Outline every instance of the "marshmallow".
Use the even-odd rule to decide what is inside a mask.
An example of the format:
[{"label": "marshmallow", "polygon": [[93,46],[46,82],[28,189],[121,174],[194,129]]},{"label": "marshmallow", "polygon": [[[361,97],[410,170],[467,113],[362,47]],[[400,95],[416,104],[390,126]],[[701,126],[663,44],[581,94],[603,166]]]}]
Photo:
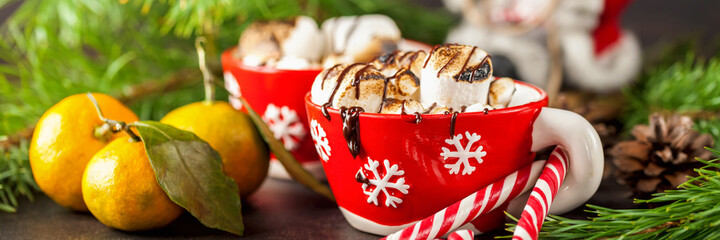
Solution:
[{"label": "marshmallow", "polygon": [[492,79],[492,63],[489,55],[484,51],[476,47],[464,45],[450,44],[440,46],[436,46],[429,54],[421,72],[420,102],[427,106],[435,102],[439,105],[455,109],[459,109],[463,106],[467,106],[478,103],[483,104],[487,104],[487,97]]},{"label": "marshmallow", "polygon": [[318,65],[312,63],[308,60],[307,59],[290,56],[286,56],[282,58],[274,64],[277,69],[286,69],[297,70],[308,69],[318,67]]},{"label": "marshmallow", "polygon": [[282,44],[283,55],[286,56],[307,59],[314,62],[319,62],[324,54],[324,39],[316,22],[312,18],[305,16],[300,16],[295,19],[295,27],[288,37]]},{"label": "marshmallow", "polygon": [[381,71],[385,76],[392,76],[402,68],[407,68],[418,77],[420,77],[421,72],[423,64],[427,56],[427,52],[421,50],[412,52],[395,51],[379,56],[369,63]]},{"label": "marshmallow", "polygon": [[438,106],[435,104],[436,105],[432,105],[426,109],[425,114],[450,114],[454,111],[444,106]]},{"label": "marshmallow", "polygon": [[430,114],[450,114],[456,112],[480,112],[507,107],[517,101],[515,81],[509,78],[496,78],[492,76],[492,63],[487,53],[475,47],[453,44],[435,47],[428,55],[424,51],[414,52],[403,52],[395,51],[377,58],[371,62],[339,65],[326,69],[316,77],[311,90],[311,98],[314,103],[338,109],[342,107],[361,107],[366,112],[377,112],[385,114],[411,114],[415,113]]},{"label": "marshmallow", "polygon": [[407,99],[418,99],[419,95],[420,81],[418,77],[413,73],[404,67],[391,76],[386,76],[387,82],[386,98],[394,98],[402,100]]},{"label": "marshmallow", "polygon": [[322,29],[327,45],[326,51],[329,53],[323,63],[323,67],[327,68],[339,64],[344,64],[356,62],[368,62],[379,55],[396,50],[401,37],[400,30],[391,18],[383,15],[365,15],[361,16],[350,16],[333,18],[326,21],[322,24]]},{"label": "marshmallow", "polygon": [[254,54],[250,54],[242,58],[242,61],[244,65],[251,66],[256,66],[254,67],[265,65],[267,61],[271,61],[269,56],[262,56]]},{"label": "marshmallow", "polygon": [[477,104],[473,104],[465,108],[465,112],[484,112],[487,108],[487,110],[491,110],[495,109],[494,107],[487,105],[479,103],[475,103]]},{"label": "marshmallow", "polygon": [[515,83],[513,79],[507,78],[500,78],[496,79],[491,83],[488,98],[488,104],[495,108],[503,108],[508,106],[510,102],[515,91]]},{"label": "marshmallow", "polygon": [[[301,69],[310,66],[312,62],[318,62],[324,53],[323,38],[317,24],[312,18],[304,16],[299,16],[292,20],[286,21],[280,21],[254,22],[244,31],[239,40],[239,55],[243,60],[243,64],[254,66],[282,64],[283,68],[290,69]],[[296,59],[303,59],[306,61],[299,61]],[[288,59],[283,60],[286,56]]]},{"label": "marshmallow", "polygon": [[422,105],[418,102],[414,100],[402,100],[393,98],[389,98],[384,100],[382,108],[380,113],[385,114],[405,114],[422,113],[425,111]]},{"label": "marshmallow", "polygon": [[370,65],[357,63],[348,65],[337,65],[322,72],[317,76],[312,86],[311,90],[312,102],[322,105],[330,101],[330,107],[337,109],[343,107],[361,107],[366,112],[378,112],[383,99],[383,94],[385,86],[385,77]]}]

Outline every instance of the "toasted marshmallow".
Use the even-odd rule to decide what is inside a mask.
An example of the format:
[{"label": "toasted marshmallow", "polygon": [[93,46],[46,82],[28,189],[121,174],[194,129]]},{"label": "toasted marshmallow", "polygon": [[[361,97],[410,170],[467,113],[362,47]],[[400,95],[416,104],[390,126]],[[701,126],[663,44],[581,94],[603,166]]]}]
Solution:
[{"label": "toasted marshmallow", "polygon": [[378,112],[383,98],[383,94],[385,86],[385,77],[371,65],[357,63],[348,65],[338,65],[323,71],[316,78],[312,86],[311,93],[312,101],[317,104],[321,105],[330,102],[330,107],[337,109],[343,107],[362,107],[365,112]]},{"label": "toasted marshmallow", "polygon": [[389,98],[384,100],[382,108],[380,113],[385,114],[405,114],[422,113],[425,111],[422,105],[418,102],[414,100],[402,100],[393,98]]},{"label": "toasted marshmallow", "polygon": [[288,38],[282,43],[282,48],[284,56],[307,59],[314,62],[319,62],[324,54],[324,39],[317,23],[312,18],[305,16],[300,16],[295,19],[295,27]]},{"label": "toasted marshmallow", "polygon": [[457,112],[482,112],[510,106],[519,101],[515,95],[516,85],[511,78],[496,78],[492,76],[492,63],[487,53],[475,47],[453,44],[435,47],[428,55],[423,52],[395,52],[381,56],[369,63],[357,63],[349,65],[339,65],[326,69],[316,78],[312,88],[312,102],[323,105],[328,103],[331,108],[352,107],[362,107],[365,112],[377,112],[387,114],[411,114],[415,113],[430,114],[449,114]]},{"label": "toasted marshmallow", "polygon": [[[280,21],[254,22],[244,31],[239,40],[239,55],[243,60],[243,64],[254,66],[267,65],[282,64],[283,68],[290,69],[301,69],[305,67],[312,66],[311,62],[319,62],[324,53],[323,38],[317,24],[312,18],[304,16],[299,16],[292,20],[286,21]],[[303,59],[306,61],[299,61],[296,59]],[[282,58],[289,58],[284,60]]]},{"label": "toasted marshmallow", "polygon": [[424,113],[427,114],[449,114],[453,112],[453,109],[448,108],[444,106],[437,106],[435,103],[434,105],[430,105],[425,111]]},{"label": "toasted marshmallow", "polygon": [[487,105],[479,103],[475,104],[473,104],[465,108],[465,112],[484,112],[487,108],[487,110],[491,110],[495,109],[494,107]]},{"label": "toasted marshmallow", "polygon": [[489,105],[495,108],[503,108],[508,106],[510,102],[515,91],[515,83],[513,79],[507,78],[500,78],[496,79],[491,83],[488,98],[488,105]]},{"label": "toasted marshmallow", "polygon": [[419,95],[420,80],[414,73],[404,67],[393,75],[388,77],[386,75],[387,82],[386,98],[394,98],[402,100],[405,99],[411,99],[415,100],[418,99]]},{"label": "toasted marshmallow", "polygon": [[459,109],[463,106],[467,106],[478,103],[483,104],[487,104],[487,96],[489,92],[489,87],[492,80],[492,63],[489,55],[484,51],[476,47],[464,45],[450,44],[437,46],[429,53],[421,73],[422,78],[420,92],[420,99],[421,103],[428,105],[435,102],[439,105],[455,109]]},{"label": "toasted marshmallow", "polygon": [[391,18],[383,15],[365,15],[361,16],[350,16],[333,18],[326,21],[322,25],[322,31],[326,41],[328,54],[323,63],[323,67],[327,68],[339,64],[345,64],[357,62],[369,62],[374,58],[388,52],[396,50],[401,37],[400,30]]},{"label": "toasted marshmallow", "polygon": [[424,51],[421,50],[417,51],[412,51],[408,52],[398,51],[394,51],[390,53],[387,53],[376,58],[369,63],[372,65],[377,69],[378,69],[387,77],[393,76],[397,72],[404,68],[408,69],[419,78],[421,77],[421,72],[423,64],[428,54]]}]

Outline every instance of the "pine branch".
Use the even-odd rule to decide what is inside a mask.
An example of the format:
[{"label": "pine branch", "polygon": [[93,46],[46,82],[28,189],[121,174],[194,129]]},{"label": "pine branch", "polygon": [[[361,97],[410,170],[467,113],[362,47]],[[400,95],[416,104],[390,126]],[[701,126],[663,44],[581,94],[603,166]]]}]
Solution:
[{"label": "pine branch", "polygon": [[[219,36],[221,45],[228,48],[228,43],[235,44],[244,27],[254,20],[283,19],[299,15],[305,15],[315,18],[319,23],[331,17],[346,15],[355,15],[377,13],[388,15],[396,21],[405,37],[434,44],[442,42],[454,20],[453,16],[446,10],[433,10],[418,6],[407,0],[396,0],[392,1],[380,0],[314,0],[298,1],[276,0],[216,0],[194,1],[168,0],[169,1],[135,3],[142,6],[142,11],[151,16],[165,19],[160,27],[161,32],[166,33],[172,32],[177,36],[184,38],[202,35],[212,39]],[[417,31],[421,25],[424,31]]]},{"label": "pine branch", "polygon": [[34,200],[34,192],[39,190],[35,182],[29,165],[28,154],[28,142],[23,140],[17,147],[13,147],[8,149],[4,148],[0,148],[0,211],[9,212],[15,212],[18,205],[17,196],[24,196],[32,201]]},{"label": "pine branch", "polygon": [[676,113],[691,116],[696,122],[695,128],[700,132],[711,134],[716,141],[716,147],[720,147],[720,96],[718,96],[720,89],[720,57],[716,56],[708,60],[698,59],[695,54],[695,50],[687,44],[681,44],[680,46],[669,50],[663,57],[652,66],[648,67],[635,85],[624,90],[624,94],[628,102],[624,117],[625,126],[633,126],[640,123],[647,122],[647,116],[653,112]]},{"label": "pine branch", "polygon": [[162,35],[156,33],[153,20],[147,19],[139,12],[120,5],[117,1],[69,0],[52,1],[26,0],[0,29],[3,37],[0,41],[0,136],[8,135],[33,124],[45,110],[66,96],[90,91],[106,93],[117,96],[123,95],[124,88],[150,80],[157,81],[180,69],[194,68],[196,61],[184,53],[193,51],[191,41]]},{"label": "pine branch", "polygon": [[[194,69],[185,69],[175,73],[162,82],[152,80],[148,80],[138,84],[124,88],[120,95],[115,97],[124,104],[133,104],[138,102],[142,102],[143,99],[162,93],[166,93],[176,91],[183,88],[188,88],[188,84],[195,83],[196,86],[199,83],[200,75],[198,70]],[[5,148],[16,147],[23,141],[29,141],[32,136],[34,129],[32,126],[19,131],[14,134],[6,136],[0,136],[0,148]],[[184,104],[192,101],[183,101],[177,103]],[[164,115],[168,111],[162,111],[160,116]],[[143,118],[146,119],[159,119],[159,117],[153,118]],[[148,102],[143,104],[139,106],[147,106]],[[194,96],[191,94],[189,95],[185,93],[186,96]]]},{"label": "pine branch", "polygon": [[[635,203],[670,203],[661,207],[650,209],[614,209],[591,205],[587,211],[598,216],[585,220],[577,220],[554,216],[547,217],[539,237],[549,239],[720,239],[720,204],[718,200],[720,196],[720,164],[718,159],[708,161],[698,159],[706,165],[696,170],[700,175],[689,180],[676,190],[670,190],[663,193],[655,194],[653,198],[648,200],[635,199]],[[719,157],[720,152],[707,148]],[[514,230],[514,225],[510,225],[509,231]]]},{"label": "pine branch", "polygon": [[[406,1],[359,0],[269,1],[210,0],[206,1],[131,1],[59,0],[55,1],[25,0],[18,10],[0,28],[3,37],[0,41],[0,136],[11,134],[32,124],[48,107],[68,95],[90,91],[101,92],[117,95],[126,86],[139,83],[146,79],[159,79],[171,72],[196,66],[196,59],[188,57],[192,52],[192,43],[186,38],[205,34],[213,44],[208,45],[209,63],[217,63],[219,58],[213,46],[218,46],[222,49],[235,45],[243,27],[256,19],[268,19],[285,18],[299,14],[311,15],[319,20],[338,15],[376,13],[385,13],[394,18],[407,37],[431,43],[441,42],[453,18],[446,12],[430,10],[410,4]],[[16,1],[0,2],[0,7],[15,3]],[[418,26],[422,26],[428,31],[417,31]]]}]

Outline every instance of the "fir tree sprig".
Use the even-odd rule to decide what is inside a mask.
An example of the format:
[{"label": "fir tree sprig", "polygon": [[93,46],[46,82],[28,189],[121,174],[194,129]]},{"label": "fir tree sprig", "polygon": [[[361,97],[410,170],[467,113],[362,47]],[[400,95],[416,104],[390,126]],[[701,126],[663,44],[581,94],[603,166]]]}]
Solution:
[{"label": "fir tree sprig", "polygon": [[23,140],[19,145],[6,149],[0,148],[0,211],[7,212],[15,212],[18,205],[18,196],[23,196],[33,201],[34,199],[34,192],[39,189],[35,182],[30,168],[28,156],[28,142]]},{"label": "fir tree sprig", "polygon": [[716,141],[715,148],[720,147],[720,94],[720,56],[714,56],[707,60],[698,58],[695,54],[693,48],[680,46],[681,51],[671,51],[656,64],[646,69],[635,85],[623,91],[628,104],[623,118],[626,126],[631,126],[648,121],[647,117],[653,112],[670,113],[676,113],[690,116],[696,123],[694,127],[700,132],[711,134]]},{"label": "fir tree sprig", "polygon": [[[696,170],[700,176],[692,178],[683,184],[676,190],[669,190],[663,193],[656,194],[649,200],[635,200],[636,203],[669,203],[666,205],[650,209],[613,209],[589,204],[587,212],[598,215],[587,220],[578,220],[565,218],[557,216],[551,216],[546,219],[539,236],[544,239],[720,239],[720,171],[720,159],[708,160],[697,159],[706,165]],[[720,156],[720,152],[709,148],[716,156]],[[515,226],[511,224],[508,230],[512,232]]]},{"label": "fir tree sprig", "polygon": [[192,51],[191,41],[157,34],[152,25],[154,21],[147,19],[139,12],[119,4],[115,1],[68,0],[50,1],[26,0],[0,29],[3,38],[0,39],[0,136],[11,134],[16,131],[31,126],[44,111],[61,99],[69,95],[91,91],[106,93],[117,96],[121,95],[126,87],[148,81],[161,81],[176,70],[194,67],[195,62],[185,54],[185,50]]},{"label": "fir tree sprig", "polygon": [[[427,9],[411,4],[407,1],[364,0],[262,1],[217,0],[199,1],[131,1],[59,0],[55,1],[25,0],[0,28],[0,126],[0,137],[30,126],[48,107],[68,95],[91,91],[119,95],[124,87],[142,82],[162,79],[168,75],[181,69],[194,68],[192,42],[189,38],[199,35],[205,35],[216,43],[208,45],[209,63],[218,63],[218,51],[236,44],[242,29],[253,20],[286,18],[300,14],[310,15],[320,21],[326,18],[341,15],[376,13],[385,13],[394,18],[407,37],[434,44],[441,42],[453,19],[447,12]],[[18,3],[18,0],[0,1],[0,8]],[[417,31],[418,26],[428,31]]]}]

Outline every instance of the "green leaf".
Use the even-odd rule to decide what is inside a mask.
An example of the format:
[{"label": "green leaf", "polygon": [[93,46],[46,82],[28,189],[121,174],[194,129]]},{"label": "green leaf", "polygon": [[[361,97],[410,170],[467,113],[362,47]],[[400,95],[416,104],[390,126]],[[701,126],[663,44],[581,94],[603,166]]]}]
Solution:
[{"label": "green leaf", "polygon": [[227,231],[242,236],[244,229],[241,212],[241,202],[237,187],[234,181],[222,172],[222,160],[219,154],[205,142],[191,132],[180,130],[171,126],[154,121],[140,121],[133,124],[142,140],[159,184],[168,195],[172,201],[186,209],[202,223],[206,226]]},{"label": "green leaf", "polygon": [[248,104],[244,98],[241,98],[242,105],[247,108],[248,114],[255,125],[258,129],[263,139],[267,144],[272,152],[288,173],[293,179],[309,188],[317,193],[322,195],[331,200],[336,201],[329,187],[323,184],[305,169],[301,165],[284,146],[278,139],[276,139],[269,128],[253,108]]}]

